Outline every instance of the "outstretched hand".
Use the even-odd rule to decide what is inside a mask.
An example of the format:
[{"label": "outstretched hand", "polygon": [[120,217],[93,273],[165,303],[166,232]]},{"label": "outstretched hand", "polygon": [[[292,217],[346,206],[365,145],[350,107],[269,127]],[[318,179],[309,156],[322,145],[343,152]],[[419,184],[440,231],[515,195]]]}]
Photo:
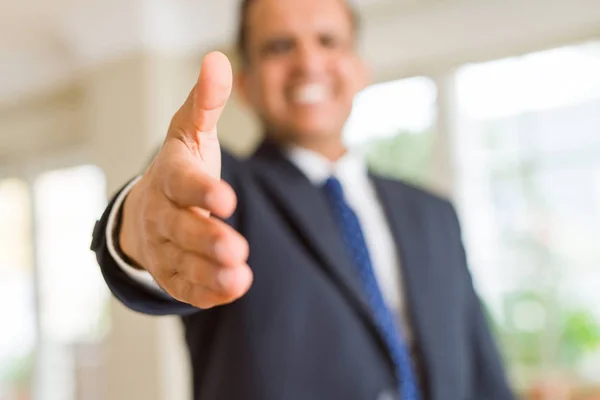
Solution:
[{"label": "outstretched hand", "polygon": [[231,302],[245,294],[252,282],[252,272],[246,263],[249,251],[247,241],[239,233],[219,219],[231,216],[236,206],[236,196],[232,188],[221,179],[221,153],[217,132],[217,123],[230,95],[232,86],[232,69],[229,60],[222,53],[212,52],[204,58],[198,80],[185,102],[172,119],[166,138],[161,149],[143,176],[128,195],[124,205],[123,222],[119,240],[122,250],[141,267],[147,270],[162,288],[174,298],[201,308],[207,308]]}]

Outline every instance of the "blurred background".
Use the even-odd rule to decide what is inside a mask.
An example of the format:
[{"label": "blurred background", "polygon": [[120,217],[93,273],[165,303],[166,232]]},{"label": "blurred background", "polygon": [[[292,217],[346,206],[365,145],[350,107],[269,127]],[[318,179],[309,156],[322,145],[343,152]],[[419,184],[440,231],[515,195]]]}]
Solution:
[{"label": "blurred background", "polygon": [[[452,198],[460,214],[470,266],[514,386],[523,399],[600,399],[600,0],[356,0],[363,19],[361,50],[373,68],[375,82],[358,96],[345,132],[348,145],[366,153],[373,168],[387,175],[401,177]],[[91,231],[110,197],[125,181],[142,170],[165,133],[170,119],[195,81],[202,55],[215,48],[230,55],[235,67],[233,40],[237,14],[237,0],[170,0],[1,0],[0,10],[0,400],[189,400],[188,362],[177,319],[145,317],[126,310],[109,296],[89,246]],[[247,154],[260,136],[255,120],[233,97],[219,125],[223,145],[238,154]]]}]

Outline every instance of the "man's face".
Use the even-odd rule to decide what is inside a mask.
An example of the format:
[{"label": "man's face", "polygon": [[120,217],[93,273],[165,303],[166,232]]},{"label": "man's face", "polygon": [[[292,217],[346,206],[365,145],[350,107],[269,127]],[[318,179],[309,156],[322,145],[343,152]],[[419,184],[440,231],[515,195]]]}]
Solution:
[{"label": "man's face", "polygon": [[250,7],[248,18],[247,49],[248,63],[239,75],[239,85],[243,95],[258,115],[268,131],[293,141],[338,137],[351,111],[353,96],[366,85],[366,68],[355,52],[355,34],[350,15],[344,0],[256,0]]}]

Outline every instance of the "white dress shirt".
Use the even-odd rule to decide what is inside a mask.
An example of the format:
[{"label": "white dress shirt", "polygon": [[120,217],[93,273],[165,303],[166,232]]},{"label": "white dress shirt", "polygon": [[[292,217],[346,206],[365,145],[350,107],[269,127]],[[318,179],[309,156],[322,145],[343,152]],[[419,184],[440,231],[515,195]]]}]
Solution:
[{"label": "white dress shirt", "polygon": [[[288,158],[309,180],[314,186],[322,186],[330,176],[335,176],[341,183],[347,201],[356,213],[362,228],[372,261],[374,271],[384,298],[388,305],[399,319],[405,339],[411,347],[413,343],[413,337],[409,322],[403,294],[399,255],[383,209],[368,174],[368,168],[363,158],[355,153],[349,152],[334,163],[318,153],[300,147],[291,147],[286,154]],[[164,293],[148,272],[129,266],[116,251],[113,241],[116,218],[126,196],[139,178],[130,183],[118,196],[110,213],[106,233],[108,250],[117,263],[132,279],[148,288]]]}]

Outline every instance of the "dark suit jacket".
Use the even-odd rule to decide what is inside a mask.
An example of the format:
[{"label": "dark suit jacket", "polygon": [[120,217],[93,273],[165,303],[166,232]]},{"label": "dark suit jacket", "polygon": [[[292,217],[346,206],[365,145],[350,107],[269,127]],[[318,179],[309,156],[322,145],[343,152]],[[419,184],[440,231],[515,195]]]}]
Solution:
[{"label": "dark suit jacket", "polygon": [[[153,315],[177,314],[182,317],[193,368],[194,396],[195,400],[232,399],[261,400],[379,400],[396,398],[396,384],[391,360],[370,314],[323,193],[312,185],[275,147],[265,142],[250,159],[241,161],[224,152],[222,174],[238,194],[238,209],[228,222],[246,237],[250,246],[249,264],[254,272],[254,283],[246,295],[234,303],[208,310],[200,310],[167,297],[157,296],[132,281],[117,265],[107,250],[105,232],[111,203],[96,227],[92,245],[107,283],[116,297],[130,309]],[[400,254],[405,293],[423,367],[422,377],[426,400],[503,400],[512,399],[495,345],[488,329],[467,268],[457,217],[449,202],[402,183],[373,176],[373,180],[389,220]]]}]

